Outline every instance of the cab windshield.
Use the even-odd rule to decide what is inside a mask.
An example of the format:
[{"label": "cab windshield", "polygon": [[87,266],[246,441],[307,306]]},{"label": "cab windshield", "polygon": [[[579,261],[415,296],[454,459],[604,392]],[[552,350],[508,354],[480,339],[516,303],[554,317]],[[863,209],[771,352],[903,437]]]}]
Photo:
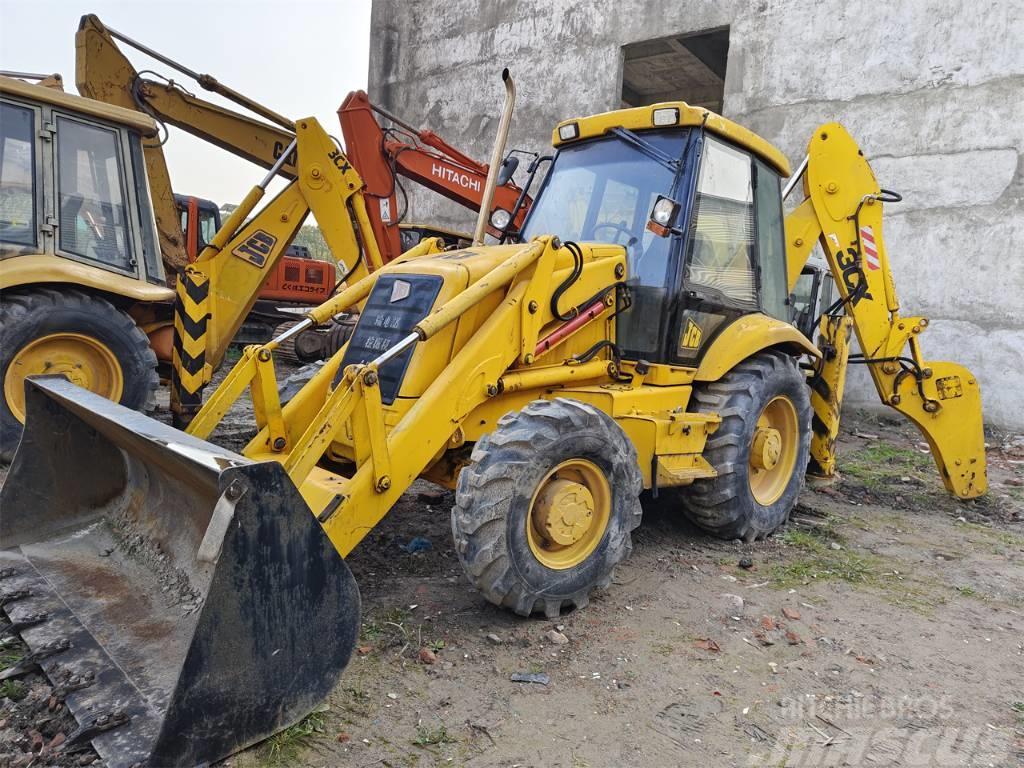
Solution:
[{"label": "cab windshield", "polygon": [[[625,138],[614,135],[561,149],[550,170],[543,188],[531,207],[521,234],[524,241],[541,234],[556,235],[564,241],[586,241],[618,244],[627,248],[628,280],[633,302],[631,308],[619,315],[617,334],[619,346],[627,356],[642,355],[657,348],[661,322],[668,314],[666,304],[670,279],[668,269],[672,238],[658,236],[645,228],[653,205],[659,195],[671,195],[674,172]],[[675,129],[663,131],[646,131],[641,134],[642,140],[673,159],[681,158],[689,130]]]}]

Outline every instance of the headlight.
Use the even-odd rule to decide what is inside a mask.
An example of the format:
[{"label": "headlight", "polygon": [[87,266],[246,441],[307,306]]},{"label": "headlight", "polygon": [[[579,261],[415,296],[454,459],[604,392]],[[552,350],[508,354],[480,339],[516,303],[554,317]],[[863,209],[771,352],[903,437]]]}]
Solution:
[{"label": "headlight", "polygon": [[579,127],[576,122],[571,123],[559,126],[558,133],[560,140],[565,141],[573,140],[579,136]]},{"label": "headlight", "polygon": [[511,220],[511,214],[506,210],[498,208],[493,211],[490,218],[490,224],[495,229],[504,232]]},{"label": "headlight", "polygon": [[658,224],[665,226],[669,225],[673,217],[677,204],[673,200],[663,197],[656,202],[652,212],[652,219]]}]

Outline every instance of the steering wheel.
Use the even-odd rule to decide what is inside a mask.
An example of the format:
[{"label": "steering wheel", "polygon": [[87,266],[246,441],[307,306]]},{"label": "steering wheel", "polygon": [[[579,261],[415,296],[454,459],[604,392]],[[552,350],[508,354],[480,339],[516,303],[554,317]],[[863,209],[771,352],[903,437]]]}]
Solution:
[{"label": "steering wheel", "polygon": [[592,236],[598,239],[597,235],[597,231],[605,228],[612,229],[615,234],[614,238],[611,242],[615,244],[620,244],[619,239],[621,235],[625,235],[627,239],[624,246],[632,260],[640,255],[636,253],[635,247],[639,241],[632,231],[622,224],[611,222],[604,222],[596,224],[592,230]]},{"label": "steering wheel", "polygon": [[592,230],[592,235],[598,240],[597,232],[602,229],[612,229],[615,233],[615,238],[612,242],[619,244],[619,235],[625,235],[628,239],[635,239],[631,230],[622,224],[614,222],[605,222],[596,224]]}]

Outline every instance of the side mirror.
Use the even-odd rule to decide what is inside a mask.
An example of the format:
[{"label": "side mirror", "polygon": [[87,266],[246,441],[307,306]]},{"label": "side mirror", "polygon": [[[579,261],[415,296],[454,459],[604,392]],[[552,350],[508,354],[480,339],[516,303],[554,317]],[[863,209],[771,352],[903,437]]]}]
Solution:
[{"label": "side mirror", "polygon": [[519,158],[513,155],[509,155],[503,161],[499,170],[497,181],[497,186],[504,186],[512,179],[519,165]]},{"label": "side mirror", "polygon": [[646,226],[648,230],[661,237],[666,237],[674,231],[681,207],[680,203],[668,197],[659,195],[652,208],[650,216]]}]

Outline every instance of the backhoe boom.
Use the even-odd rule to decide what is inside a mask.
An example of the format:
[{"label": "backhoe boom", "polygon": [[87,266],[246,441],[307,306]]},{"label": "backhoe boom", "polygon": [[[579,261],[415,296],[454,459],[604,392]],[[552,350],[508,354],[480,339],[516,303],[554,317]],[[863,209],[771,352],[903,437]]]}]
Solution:
[{"label": "backhoe boom", "polygon": [[[902,316],[883,234],[883,206],[899,199],[880,188],[866,159],[848,132],[836,122],[820,126],[809,143],[807,160],[802,164],[804,200],[785,220],[790,291],[816,242],[821,244],[842,299],[841,308],[850,318],[862,352],[849,361],[866,365],[882,402],[907,416],[923,433],[947,490],[963,499],[984,495],[987,486],[980,388],[972,372],[953,362],[924,360],[919,339],[930,323],[924,316]],[[824,468],[830,465],[839,407],[829,406],[827,396],[816,404],[814,459]],[[841,386],[842,375],[833,380],[833,386]],[[840,340],[845,356],[845,339]]]}]

